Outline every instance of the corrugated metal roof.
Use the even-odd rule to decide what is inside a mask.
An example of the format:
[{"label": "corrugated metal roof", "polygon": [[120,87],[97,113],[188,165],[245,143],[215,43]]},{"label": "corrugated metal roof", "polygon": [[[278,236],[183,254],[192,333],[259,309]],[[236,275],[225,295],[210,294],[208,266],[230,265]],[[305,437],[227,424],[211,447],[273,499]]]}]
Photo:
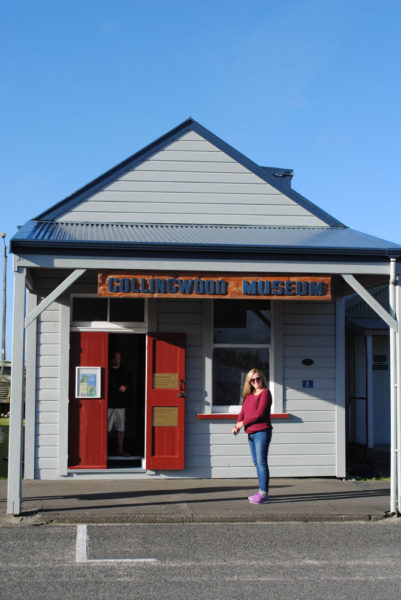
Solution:
[{"label": "corrugated metal roof", "polygon": [[354,317],[350,318],[347,318],[347,325],[356,331],[361,333],[365,333],[371,331],[375,331],[380,332],[388,330],[388,326],[381,318],[377,317]]},{"label": "corrugated metal roof", "polygon": [[[356,296],[348,300],[346,306],[346,313],[347,317],[352,318],[356,317],[359,318],[377,318],[377,314],[366,302],[356,295]],[[375,291],[371,291],[372,296],[378,301],[387,312],[390,312],[389,297],[389,293],[388,284]]]},{"label": "corrugated metal roof", "polygon": [[290,227],[215,225],[153,224],[56,222],[52,221],[28,221],[12,239],[12,251],[19,248],[36,247],[86,247],[112,245],[120,247],[158,246],[201,249],[222,248],[242,250],[262,249],[267,250],[292,251],[299,250],[362,253],[371,252],[396,254],[401,255],[401,246],[345,227]]}]

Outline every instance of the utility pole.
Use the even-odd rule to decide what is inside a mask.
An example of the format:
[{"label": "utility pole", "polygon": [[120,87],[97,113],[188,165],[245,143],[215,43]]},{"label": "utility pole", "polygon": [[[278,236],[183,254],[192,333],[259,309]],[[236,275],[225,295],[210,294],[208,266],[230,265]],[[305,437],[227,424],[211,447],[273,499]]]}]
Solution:
[{"label": "utility pole", "polygon": [[7,252],[5,239],[7,234],[1,232],[1,236],[3,239],[3,292],[2,315],[2,336],[1,359],[4,362],[6,358],[6,283],[7,261]]}]

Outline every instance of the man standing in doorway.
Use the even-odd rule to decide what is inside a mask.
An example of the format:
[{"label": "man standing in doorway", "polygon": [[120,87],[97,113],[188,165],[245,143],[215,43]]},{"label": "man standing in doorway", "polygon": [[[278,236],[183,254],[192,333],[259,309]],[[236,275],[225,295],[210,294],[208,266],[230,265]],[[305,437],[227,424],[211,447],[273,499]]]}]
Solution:
[{"label": "man standing in doorway", "polygon": [[127,457],[129,454],[125,452],[123,447],[125,432],[125,409],[127,405],[129,397],[129,390],[131,382],[130,374],[121,361],[121,353],[115,350],[112,355],[108,378],[108,432],[111,432],[114,428],[117,432],[118,450],[118,455]]}]

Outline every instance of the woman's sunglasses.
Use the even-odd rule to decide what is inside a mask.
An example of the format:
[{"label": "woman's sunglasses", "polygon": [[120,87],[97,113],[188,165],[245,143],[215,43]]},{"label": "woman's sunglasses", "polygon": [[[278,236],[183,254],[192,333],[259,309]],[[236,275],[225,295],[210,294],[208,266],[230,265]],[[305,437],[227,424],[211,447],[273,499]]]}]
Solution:
[{"label": "woman's sunglasses", "polygon": [[249,381],[252,383],[257,382],[261,382],[261,377],[256,377],[254,378],[253,378]]}]

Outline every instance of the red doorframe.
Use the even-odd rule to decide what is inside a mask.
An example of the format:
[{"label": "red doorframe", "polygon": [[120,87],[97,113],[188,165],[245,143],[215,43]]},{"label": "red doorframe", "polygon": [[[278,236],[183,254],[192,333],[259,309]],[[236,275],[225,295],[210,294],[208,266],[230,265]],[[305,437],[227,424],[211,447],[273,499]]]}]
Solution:
[{"label": "red doorframe", "polygon": [[[69,423],[69,453],[68,466],[72,469],[102,469],[107,468],[107,389],[108,367],[108,333],[102,332],[72,332],[70,340]],[[92,366],[101,367],[101,398],[76,398],[76,366]]]},{"label": "red doorframe", "polygon": [[147,396],[146,419],[146,468],[156,470],[180,470],[184,469],[185,439],[185,333],[152,333],[147,336]]}]

